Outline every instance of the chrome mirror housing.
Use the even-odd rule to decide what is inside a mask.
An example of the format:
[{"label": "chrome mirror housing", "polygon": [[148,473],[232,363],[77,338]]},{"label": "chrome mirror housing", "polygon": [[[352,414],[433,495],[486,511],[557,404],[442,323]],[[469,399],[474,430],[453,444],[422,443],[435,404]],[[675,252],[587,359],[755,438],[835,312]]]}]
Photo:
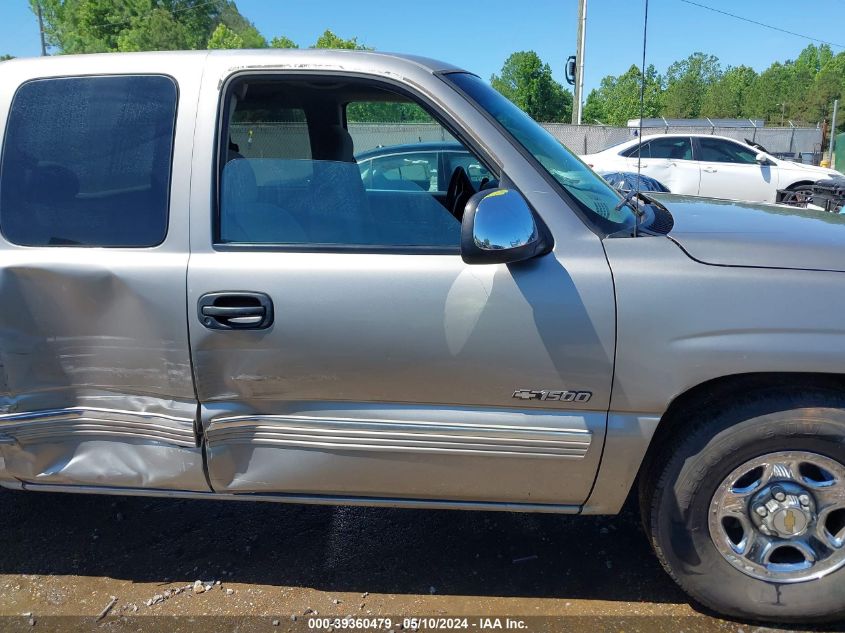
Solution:
[{"label": "chrome mirror housing", "polygon": [[526,260],[551,251],[551,239],[546,228],[537,218],[522,195],[515,190],[499,188],[481,191],[470,198],[465,209],[462,222],[461,251],[462,259],[469,264],[511,263]]}]

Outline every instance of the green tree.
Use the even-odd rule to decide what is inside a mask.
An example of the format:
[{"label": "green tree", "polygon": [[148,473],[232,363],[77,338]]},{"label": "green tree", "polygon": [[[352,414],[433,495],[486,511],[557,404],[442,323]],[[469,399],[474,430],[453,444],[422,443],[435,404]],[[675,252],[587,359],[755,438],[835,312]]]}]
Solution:
[{"label": "green tree", "polygon": [[572,106],[572,95],[553,79],[550,65],[543,63],[535,51],[522,51],[511,54],[504,64],[500,74],[491,76],[491,83],[493,87],[536,120],[544,122],[559,122],[571,120]]},{"label": "green tree", "polygon": [[297,49],[300,47],[294,41],[289,38],[285,36],[277,36],[272,39],[270,43],[270,47],[274,48],[285,49]]},{"label": "green tree", "polygon": [[381,102],[363,102],[361,103],[351,103],[347,108],[347,120],[351,122],[372,123],[433,123],[433,119],[428,113],[415,103]]},{"label": "green tree", "polygon": [[[687,118],[703,116],[716,117],[764,119],[769,122],[780,124],[782,118],[806,124],[814,124],[829,116],[832,102],[837,98],[845,98],[845,51],[835,55],[827,45],[806,47],[795,60],[773,63],[760,74],[745,66],[732,67],[721,73],[718,58],[700,53],[671,65],[663,82],[666,91],[660,95],[660,77],[650,68],[647,74],[645,115]],[[595,120],[611,124],[624,124],[626,120],[638,117],[639,72],[633,66],[621,76],[608,76],[603,79],[599,88],[591,92],[585,105],[584,118],[589,122]]]},{"label": "green tree", "polygon": [[[816,75],[804,100],[803,107],[803,121],[812,122],[819,121],[829,115],[831,105],[836,98],[842,100],[845,95],[845,51],[828,60]],[[845,117],[841,117],[838,128],[845,127]],[[844,108],[845,104],[840,103]]]},{"label": "green tree", "polygon": [[79,53],[149,50],[203,49],[221,23],[241,39],[243,47],[263,47],[268,44],[254,26],[240,14],[233,0],[101,0],[29,0],[34,14],[40,7],[43,18],[47,43],[62,53]]},{"label": "green tree", "polygon": [[66,53],[106,52],[118,50],[118,38],[123,30],[127,30],[133,18],[137,18],[141,13],[142,8],[139,0],[129,0],[117,9],[105,0],[30,0],[30,6],[34,14],[41,7],[46,38],[49,44]]},{"label": "green tree", "polygon": [[239,49],[244,48],[244,41],[242,37],[224,24],[220,22],[208,40],[206,48],[211,49]]},{"label": "green tree", "polygon": [[695,118],[701,115],[704,96],[712,85],[718,81],[721,75],[721,71],[718,58],[697,51],[684,60],[676,62],[669,66],[666,76],[666,87],[664,95],[664,116],[675,118]]},{"label": "green tree", "polygon": [[240,37],[243,43],[240,48],[258,49],[268,47],[268,42],[264,37],[257,29],[252,22],[241,15],[233,1],[227,0],[220,12],[219,21]]},{"label": "green tree", "polygon": [[792,118],[798,101],[804,98],[804,92],[796,92],[794,86],[794,74],[791,61],[784,64],[777,62],[759,74],[748,91],[743,114],[745,118],[762,119],[779,124],[782,118],[788,119]]},{"label": "green tree", "polygon": [[[176,20],[170,12],[161,8],[155,8],[146,16],[133,18],[130,22],[130,27],[119,34],[117,38],[117,50],[125,52],[136,51],[149,51],[183,49],[193,48],[186,28]],[[141,20],[145,21],[143,26],[137,25]]]},{"label": "green tree", "polygon": [[[597,122],[608,125],[626,125],[628,120],[640,117],[640,87],[642,74],[638,66],[632,65],[626,73],[617,77],[609,76],[602,79],[600,87],[590,92],[585,103],[583,118],[585,123],[593,123]],[[651,64],[646,70],[643,105],[643,117],[658,117],[662,109],[662,79]]]},{"label": "green tree", "polygon": [[746,102],[750,91],[758,75],[752,68],[744,66],[730,67],[713,83],[709,86],[703,97],[700,114],[705,117],[724,118],[741,118],[746,109]]},{"label": "green tree", "polygon": [[315,43],[311,48],[324,49],[366,50],[372,50],[364,45],[360,44],[356,38],[343,39],[327,28],[324,33],[320,35]]},{"label": "green tree", "polygon": [[14,59],[14,56],[7,54],[3,54],[5,55],[0,56],[0,62],[2,61],[6,61],[12,59]]}]

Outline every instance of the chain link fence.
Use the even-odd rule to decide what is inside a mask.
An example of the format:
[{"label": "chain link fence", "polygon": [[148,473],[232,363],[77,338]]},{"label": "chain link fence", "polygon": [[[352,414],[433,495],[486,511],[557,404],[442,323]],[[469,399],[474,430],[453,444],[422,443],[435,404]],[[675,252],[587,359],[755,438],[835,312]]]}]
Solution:
[{"label": "chain link fence", "polygon": [[[644,128],[644,135],[661,134],[714,134],[742,141],[747,139],[760,144],[777,156],[818,163],[822,149],[822,131],[817,128],[716,127],[704,126],[696,127],[667,126],[659,128]],[[230,129],[232,140],[251,157],[278,156],[279,147],[289,148],[292,155],[302,156],[308,143],[307,128],[303,123],[254,123],[250,124],[234,124]],[[449,142],[455,139],[441,126],[434,123],[400,124],[390,123],[349,123],[349,129],[356,153],[384,146],[425,142]],[[594,153],[630,139],[634,136],[636,128],[547,123],[542,126],[577,155]]]}]

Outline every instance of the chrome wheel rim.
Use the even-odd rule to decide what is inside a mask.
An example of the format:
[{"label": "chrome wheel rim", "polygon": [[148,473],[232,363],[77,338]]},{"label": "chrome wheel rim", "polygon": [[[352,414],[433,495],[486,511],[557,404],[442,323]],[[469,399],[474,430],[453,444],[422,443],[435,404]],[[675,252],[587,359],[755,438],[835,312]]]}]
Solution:
[{"label": "chrome wheel rim", "polygon": [[783,583],[805,582],[820,578],[835,571],[845,565],[845,466],[836,460],[811,452],[793,451],[767,454],[748,461],[729,474],[717,489],[710,504],[709,519],[710,536],[716,548],[729,563],[745,574],[758,579]]}]

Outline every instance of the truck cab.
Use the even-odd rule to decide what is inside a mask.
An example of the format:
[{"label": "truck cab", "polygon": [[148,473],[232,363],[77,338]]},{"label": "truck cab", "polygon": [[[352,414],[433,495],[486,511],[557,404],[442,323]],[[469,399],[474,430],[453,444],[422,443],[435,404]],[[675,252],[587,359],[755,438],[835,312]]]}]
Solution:
[{"label": "truck cab", "polygon": [[[845,475],[843,447],[843,274],[844,220],[766,206],[660,196],[622,198],[574,155],[475,75],[434,60],[366,52],[316,51],[225,51],[72,56],[0,64],[0,390],[0,485],[20,489],[206,498],[572,513],[617,513],[638,483],[650,536],[673,575],[692,579],[698,567],[673,535],[679,522],[707,537],[694,545],[722,586],[681,582],[697,599],[729,613],[759,617],[828,617],[845,609],[833,586],[845,561]],[[406,177],[401,187],[366,187],[354,156],[369,149],[430,140],[446,141],[486,174],[481,181],[455,166],[444,189]],[[735,592],[778,592],[788,585],[782,607],[757,607]],[[416,125],[373,128],[370,113],[410,113]],[[682,486],[688,501],[703,504],[688,513],[677,504]],[[804,423],[809,410],[821,412],[818,424]],[[807,314],[823,296],[827,307]]]}]

